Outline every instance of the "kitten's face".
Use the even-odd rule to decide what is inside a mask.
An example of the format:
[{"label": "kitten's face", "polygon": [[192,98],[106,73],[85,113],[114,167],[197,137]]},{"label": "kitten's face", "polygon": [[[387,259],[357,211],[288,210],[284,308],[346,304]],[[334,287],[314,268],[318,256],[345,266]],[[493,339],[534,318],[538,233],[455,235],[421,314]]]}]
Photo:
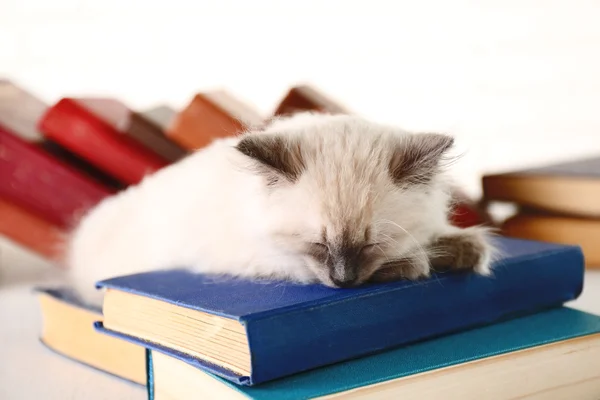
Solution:
[{"label": "kitten's face", "polygon": [[420,251],[419,244],[430,238],[432,221],[445,220],[447,195],[435,185],[439,158],[452,143],[450,138],[440,135],[426,135],[416,136],[390,130],[353,117],[316,117],[313,123],[307,122],[298,129],[296,125],[275,124],[269,131],[244,137],[237,148],[258,163],[256,172],[264,175],[270,214],[266,217],[276,245],[303,259],[304,264],[320,283],[334,287],[352,287],[365,282],[385,264]]}]

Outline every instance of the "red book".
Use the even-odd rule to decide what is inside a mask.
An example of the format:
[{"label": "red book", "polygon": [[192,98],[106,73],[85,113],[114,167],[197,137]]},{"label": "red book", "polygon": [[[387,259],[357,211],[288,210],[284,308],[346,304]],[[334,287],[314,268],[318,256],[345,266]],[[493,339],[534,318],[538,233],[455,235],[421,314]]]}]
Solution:
[{"label": "red book", "polygon": [[43,135],[69,150],[87,161],[106,173],[126,184],[135,184],[140,182],[144,177],[166,166],[168,162],[123,133],[110,123],[101,118],[75,99],[65,97],[49,109],[39,122],[39,128]]},{"label": "red book", "polygon": [[452,195],[453,199],[453,206],[451,211],[450,220],[453,225],[461,228],[465,228],[480,225],[493,226],[493,222],[490,216],[485,209],[478,204],[463,192],[454,187]]},{"label": "red book", "polygon": [[53,157],[37,146],[11,133],[6,129],[0,126],[0,198],[6,199],[17,205],[62,228],[71,228],[81,214],[112,193],[109,189],[87,178],[77,170]]}]

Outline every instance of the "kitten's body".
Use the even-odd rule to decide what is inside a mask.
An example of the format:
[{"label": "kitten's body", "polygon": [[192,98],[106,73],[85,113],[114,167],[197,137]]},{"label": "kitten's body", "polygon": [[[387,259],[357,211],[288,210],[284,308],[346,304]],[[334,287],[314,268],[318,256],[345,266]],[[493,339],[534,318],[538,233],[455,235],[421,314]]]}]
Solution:
[{"label": "kitten's body", "polygon": [[[447,184],[438,170],[440,158],[449,146],[442,136],[416,136],[349,116],[324,116],[305,114],[275,122],[265,129],[238,137],[216,141],[186,158],[148,177],[142,182],[104,201],[84,217],[73,233],[67,255],[67,262],[74,286],[85,300],[98,303],[102,295],[94,289],[95,282],[105,278],[156,269],[186,267],[202,272],[254,277],[273,277],[305,282],[320,282],[333,286],[361,283],[369,279],[415,278],[428,275],[431,262],[438,255],[445,254],[447,263],[476,269],[484,273],[488,271],[490,251],[481,231],[452,228],[448,222],[449,193]],[[457,262],[468,255],[472,258]]]}]

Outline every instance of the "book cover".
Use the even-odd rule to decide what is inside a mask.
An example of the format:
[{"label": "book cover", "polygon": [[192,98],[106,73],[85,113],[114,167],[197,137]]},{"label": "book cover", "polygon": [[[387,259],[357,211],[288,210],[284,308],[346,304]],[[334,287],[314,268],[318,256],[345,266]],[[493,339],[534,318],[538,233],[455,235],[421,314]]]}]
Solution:
[{"label": "book cover", "polygon": [[89,306],[83,303],[66,287],[56,288],[49,288],[39,287],[34,290],[39,304],[42,320],[42,328],[40,334],[41,343],[56,353],[95,369],[141,385],[146,385],[146,353],[145,348],[96,332],[93,323],[102,318],[101,310]]},{"label": "book cover", "polygon": [[550,398],[596,398],[600,385],[600,316],[565,307],[550,310],[405,346],[381,353],[309,371],[256,386],[240,386],[209,373],[205,373],[189,363],[171,358],[155,351],[149,351],[148,386],[149,400],[168,398],[174,400],[187,398],[184,394],[191,393],[202,398],[227,399],[288,400],[338,397],[380,399],[422,399],[426,398],[443,399],[519,399],[533,397]]},{"label": "book cover", "polygon": [[[187,361],[208,371],[242,385],[253,385],[318,367],[388,349],[397,346],[557,306],[578,297],[582,290],[584,274],[584,259],[579,247],[503,238],[498,238],[497,245],[503,254],[495,264],[492,278],[468,273],[434,274],[430,279],[418,281],[400,281],[348,289],[334,289],[319,285],[298,285],[287,282],[252,281],[218,278],[180,271],[158,271],[109,279],[98,283],[98,287],[106,289],[103,311],[105,324],[98,323],[98,329]],[[167,339],[154,336],[152,327],[156,319],[145,320],[135,307],[123,302],[111,303],[110,312],[107,306],[114,293],[116,299],[123,293],[154,303],[149,309],[171,305],[190,322],[194,318],[202,319],[207,326],[212,324],[209,351],[218,351],[220,327],[226,328],[227,334],[237,342],[220,347],[219,354],[203,357],[190,355],[191,349],[159,343],[171,343]],[[229,347],[238,349],[231,365],[221,362]],[[143,322],[149,327],[144,336],[135,336],[135,325]],[[131,323],[126,332],[118,331],[111,326],[113,318],[123,326]],[[240,373],[246,362],[251,366]],[[250,356],[246,359],[244,345]]]},{"label": "book cover", "polygon": [[169,163],[117,129],[110,123],[99,117],[76,99],[70,98],[63,98],[49,109],[39,122],[39,128],[45,137],[57,143],[125,184],[135,184],[140,182],[144,177],[160,169]]},{"label": "book cover", "polygon": [[482,179],[483,197],[488,201],[514,202],[519,205],[538,209],[543,211],[582,217],[600,217],[600,202],[596,201],[600,194],[600,157],[594,157],[539,167],[503,173],[485,175]]},{"label": "book cover", "polygon": [[346,114],[350,112],[343,106],[335,102],[312,86],[306,85],[300,85],[292,88],[282,100],[274,112],[275,116],[289,115],[303,111],[310,111],[323,112],[333,114]]},{"label": "book cover", "polygon": [[13,203],[5,199],[0,198],[0,234],[28,249],[49,260],[56,261],[60,256],[63,246],[65,234],[62,230],[49,222],[33,214]]},{"label": "book cover", "polygon": [[8,200],[50,222],[62,229],[71,227],[79,215],[112,193],[109,189],[87,178],[74,168],[53,157],[35,145],[17,136],[0,126],[0,193],[0,197]]},{"label": "book cover", "polygon": [[212,91],[214,92],[199,93],[193,98],[186,108],[177,114],[167,131],[167,136],[188,150],[195,150],[201,148],[211,143],[214,139],[232,136],[252,127],[263,123],[261,116],[252,108],[236,99],[224,91]]}]

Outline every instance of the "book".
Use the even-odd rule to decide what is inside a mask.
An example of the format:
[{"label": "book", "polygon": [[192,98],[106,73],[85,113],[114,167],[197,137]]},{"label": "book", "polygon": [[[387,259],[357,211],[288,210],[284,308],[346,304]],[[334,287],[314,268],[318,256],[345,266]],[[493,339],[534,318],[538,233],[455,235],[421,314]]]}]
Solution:
[{"label": "book", "polygon": [[486,175],[482,177],[483,196],[488,202],[492,201],[511,202],[516,204],[549,212],[582,217],[600,217],[600,202],[596,201],[600,194],[600,157],[595,157],[517,171]]},{"label": "book", "polygon": [[42,138],[31,142],[33,145],[49,154],[56,159],[72,167],[83,175],[105,187],[111,191],[116,192],[125,189],[126,185],[96,167],[80,157],[51,140]]},{"label": "book", "polygon": [[80,215],[114,192],[99,184],[89,179],[73,167],[55,158],[35,145],[17,136],[0,126],[0,193],[0,197],[7,200],[63,229],[72,227]]},{"label": "book", "polygon": [[308,85],[299,85],[291,89],[281,101],[274,112],[274,116],[290,115],[302,111],[310,111],[323,112],[333,114],[346,114],[350,112],[343,106],[335,102],[312,86]]},{"label": "book", "polygon": [[89,177],[108,187],[118,190],[124,187],[118,182],[82,159],[53,142],[44,138],[38,130],[37,123],[48,109],[48,105],[24,89],[7,80],[0,80],[0,124],[12,133],[40,148],[64,162],[74,167]]},{"label": "book", "polygon": [[494,224],[491,217],[485,207],[472,199],[464,192],[457,187],[453,187],[451,192],[452,198],[452,207],[450,211],[450,222],[455,226],[463,228],[480,225],[484,225],[493,226]]},{"label": "book", "polygon": [[150,120],[161,128],[165,133],[172,124],[176,116],[176,111],[172,108],[166,105],[160,105],[155,107],[148,109],[143,112],[144,117]]},{"label": "book", "polygon": [[232,136],[263,123],[262,117],[250,106],[236,99],[225,91],[213,91],[197,94],[189,103],[186,108],[177,114],[166,133],[169,138],[178,143],[183,147],[190,150],[195,150],[210,144],[214,139]]},{"label": "book", "polygon": [[139,183],[146,176],[170,164],[159,156],[146,148],[110,123],[94,113],[78,99],[70,98],[63,98],[51,107],[40,120],[38,125],[40,130],[45,137],[57,143],[126,185]]},{"label": "book", "polygon": [[129,138],[130,138],[156,154],[166,161],[170,163],[177,161],[186,155],[187,151],[174,142],[168,139],[165,135],[162,127],[151,119],[147,118],[144,114],[133,111],[123,103],[117,100],[106,98],[78,98],[76,102],[91,112],[111,125],[116,131]]},{"label": "book", "polygon": [[65,236],[65,232],[49,222],[33,214],[13,203],[5,199],[0,198],[0,235],[1,235],[51,261],[57,261],[61,253]]},{"label": "book", "polygon": [[37,122],[47,110],[47,104],[25,89],[8,80],[0,79],[0,124],[10,131],[17,133],[28,140],[38,139],[40,135],[37,128]]},{"label": "book", "polygon": [[141,385],[146,385],[146,353],[145,348],[96,332],[93,323],[102,318],[101,310],[85,305],[74,296],[68,288],[40,288],[35,289],[42,319],[42,328],[40,334],[41,343],[56,353],[101,371]]},{"label": "book", "polygon": [[149,353],[148,398],[152,400],[215,399],[293,400],[304,399],[440,399],[449,400],[586,399],[597,399],[600,392],[600,317],[567,307],[563,307],[483,327],[436,338],[373,355],[317,369],[257,386],[239,386],[212,374],[203,372],[192,364],[155,351]]},{"label": "book", "polygon": [[565,244],[579,245],[583,251],[587,268],[600,268],[600,248],[598,245],[600,238],[600,220],[553,215],[524,210],[504,221],[501,227],[503,234],[511,237]]},{"label": "book", "polygon": [[277,281],[255,281],[194,274],[185,270],[156,271],[114,278],[96,283],[104,291],[103,321],[97,324],[98,330],[196,364],[201,368],[241,385],[254,385],[322,366],[369,354],[412,342],[560,305],[579,296],[583,286],[584,262],[580,247],[501,238],[496,243],[502,254],[495,266],[494,276],[489,277],[468,273],[439,273],[426,280],[393,282],[367,285],[349,289],[337,289],[319,285],[303,285]]}]

